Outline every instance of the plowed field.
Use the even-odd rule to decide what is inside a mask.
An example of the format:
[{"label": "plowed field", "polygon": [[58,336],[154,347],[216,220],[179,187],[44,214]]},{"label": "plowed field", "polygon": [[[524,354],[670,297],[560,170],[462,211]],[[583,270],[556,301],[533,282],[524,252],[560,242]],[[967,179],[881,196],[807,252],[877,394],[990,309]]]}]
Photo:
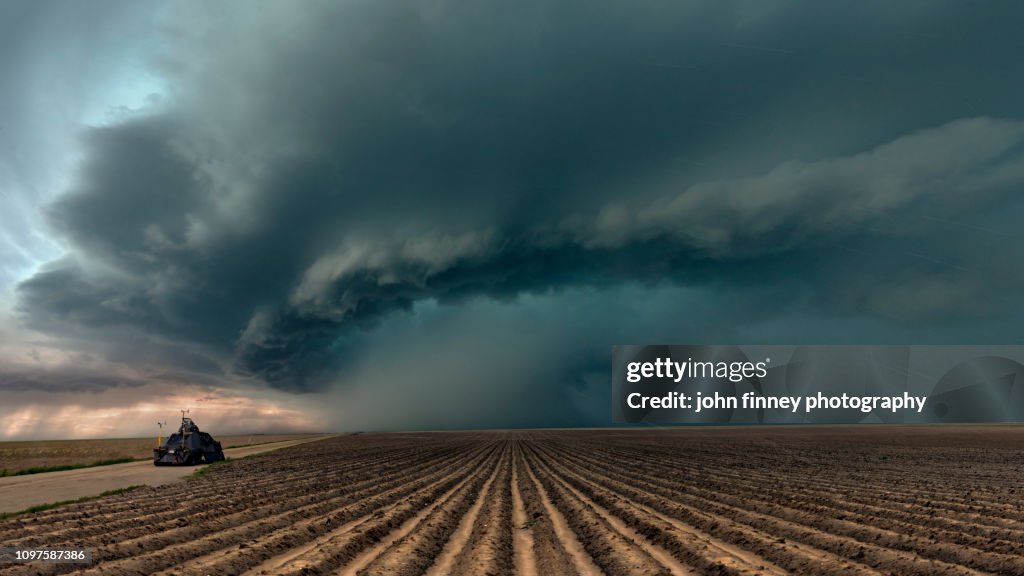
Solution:
[{"label": "plowed field", "polygon": [[93,565],[0,565],[0,574],[308,574],[652,575],[661,574],[1024,574],[1024,427],[873,427],[824,428],[606,430],[381,434],[339,437],[217,466],[202,477],[0,521],[0,542],[7,547],[72,546],[93,548]]}]

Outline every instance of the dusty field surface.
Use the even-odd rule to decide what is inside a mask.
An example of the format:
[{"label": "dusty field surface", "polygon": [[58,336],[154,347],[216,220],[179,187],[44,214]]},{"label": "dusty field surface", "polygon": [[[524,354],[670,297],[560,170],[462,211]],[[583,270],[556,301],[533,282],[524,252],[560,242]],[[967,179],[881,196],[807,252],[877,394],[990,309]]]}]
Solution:
[{"label": "dusty field surface", "polygon": [[[553,575],[758,574],[909,574],[932,575],[1024,574],[1024,428],[964,428],[850,427],[846,428],[482,432],[343,436],[229,463],[200,478],[16,518],[0,523],[2,546],[81,546],[93,548],[95,561],[83,574],[495,574]],[[84,569],[73,565],[0,566],[0,574],[59,574]]]},{"label": "dusty field surface", "polygon": [[[127,458],[151,458],[157,440],[155,435],[150,438],[116,439],[27,441],[0,442],[0,470],[6,470],[10,473],[32,467],[89,464],[99,461]],[[233,446],[272,442],[304,438],[314,435],[257,435],[214,436],[226,448]]]}]

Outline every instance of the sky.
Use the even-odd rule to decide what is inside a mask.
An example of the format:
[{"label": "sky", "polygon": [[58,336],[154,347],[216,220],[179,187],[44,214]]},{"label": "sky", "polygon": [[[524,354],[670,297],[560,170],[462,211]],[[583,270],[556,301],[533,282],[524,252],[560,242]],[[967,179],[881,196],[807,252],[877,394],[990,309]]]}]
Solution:
[{"label": "sky", "polygon": [[0,439],[142,436],[187,407],[200,426],[217,433],[606,425],[611,422],[611,347],[616,344],[1019,343],[1023,320],[1024,46],[1017,31],[1024,7],[1012,1],[814,2],[810,0],[498,1],[176,2],[16,0],[0,3]]}]

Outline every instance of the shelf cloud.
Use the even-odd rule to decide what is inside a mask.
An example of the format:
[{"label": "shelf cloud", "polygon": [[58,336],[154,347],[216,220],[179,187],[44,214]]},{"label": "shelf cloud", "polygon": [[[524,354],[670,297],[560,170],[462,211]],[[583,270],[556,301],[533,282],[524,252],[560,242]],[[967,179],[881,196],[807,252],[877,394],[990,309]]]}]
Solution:
[{"label": "shelf cloud", "polygon": [[[1013,296],[1022,286],[1017,219],[1024,213],[1024,113],[1017,98],[1024,79],[1016,73],[1013,5],[985,14],[951,3],[919,10],[905,6],[826,8],[810,2],[696,2],[636,5],[566,2],[373,2],[278,4],[175,2],[146,17],[154,40],[137,40],[152,93],[101,122],[80,122],[73,145],[77,156],[59,193],[31,197],[44,236],[61,252],[10,281],[11,341],[0,375],[1,392],[111,393],[154,382],[159,373],[206,387],[275,394],[316,411],[326,396],[383,408],[394,395],[418,397],[426,408],[380,426],[603,424],[604,392],[579,393],[607,385],[610,345],[658,340],[697,343],[716,339],[846,341],[1007,339],[1022,311]],[[456,417],[440,408],[477,385],[504,399],[502,410]],[[118,377],[74,372],[72,354],[87,354]],[[538,418],[523,416],[538,393],[568,408]],[[81,38],[64,37],[32,50],[66,53]],[[340,407],[323,422],[349,427],[359,415]],[[483,365],[515,358],[498,379],[488,381]],[[40,29],[69,23],[43,13],[32,17]],[[416,360],[416,368],[388,366],[383,355]],[[26,356],[35,348],[64,359],[39,363]]]}]

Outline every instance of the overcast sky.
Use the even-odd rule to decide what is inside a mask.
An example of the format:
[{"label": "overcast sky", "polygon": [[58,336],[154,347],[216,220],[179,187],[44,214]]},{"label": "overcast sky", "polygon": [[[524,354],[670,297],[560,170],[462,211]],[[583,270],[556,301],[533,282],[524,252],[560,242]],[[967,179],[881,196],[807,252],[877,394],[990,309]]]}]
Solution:
[{"label": "overcast sky", "polygon": [[0,438],[143,435],[184,407],[213,432],[609,424],[611,348],[615,343],[1020,343],[1024,263],[1024,43],[1018,35],[1024,9],[1018,2],[608,1],[518,1],[171,2],[12,0],[0,5]]}]

